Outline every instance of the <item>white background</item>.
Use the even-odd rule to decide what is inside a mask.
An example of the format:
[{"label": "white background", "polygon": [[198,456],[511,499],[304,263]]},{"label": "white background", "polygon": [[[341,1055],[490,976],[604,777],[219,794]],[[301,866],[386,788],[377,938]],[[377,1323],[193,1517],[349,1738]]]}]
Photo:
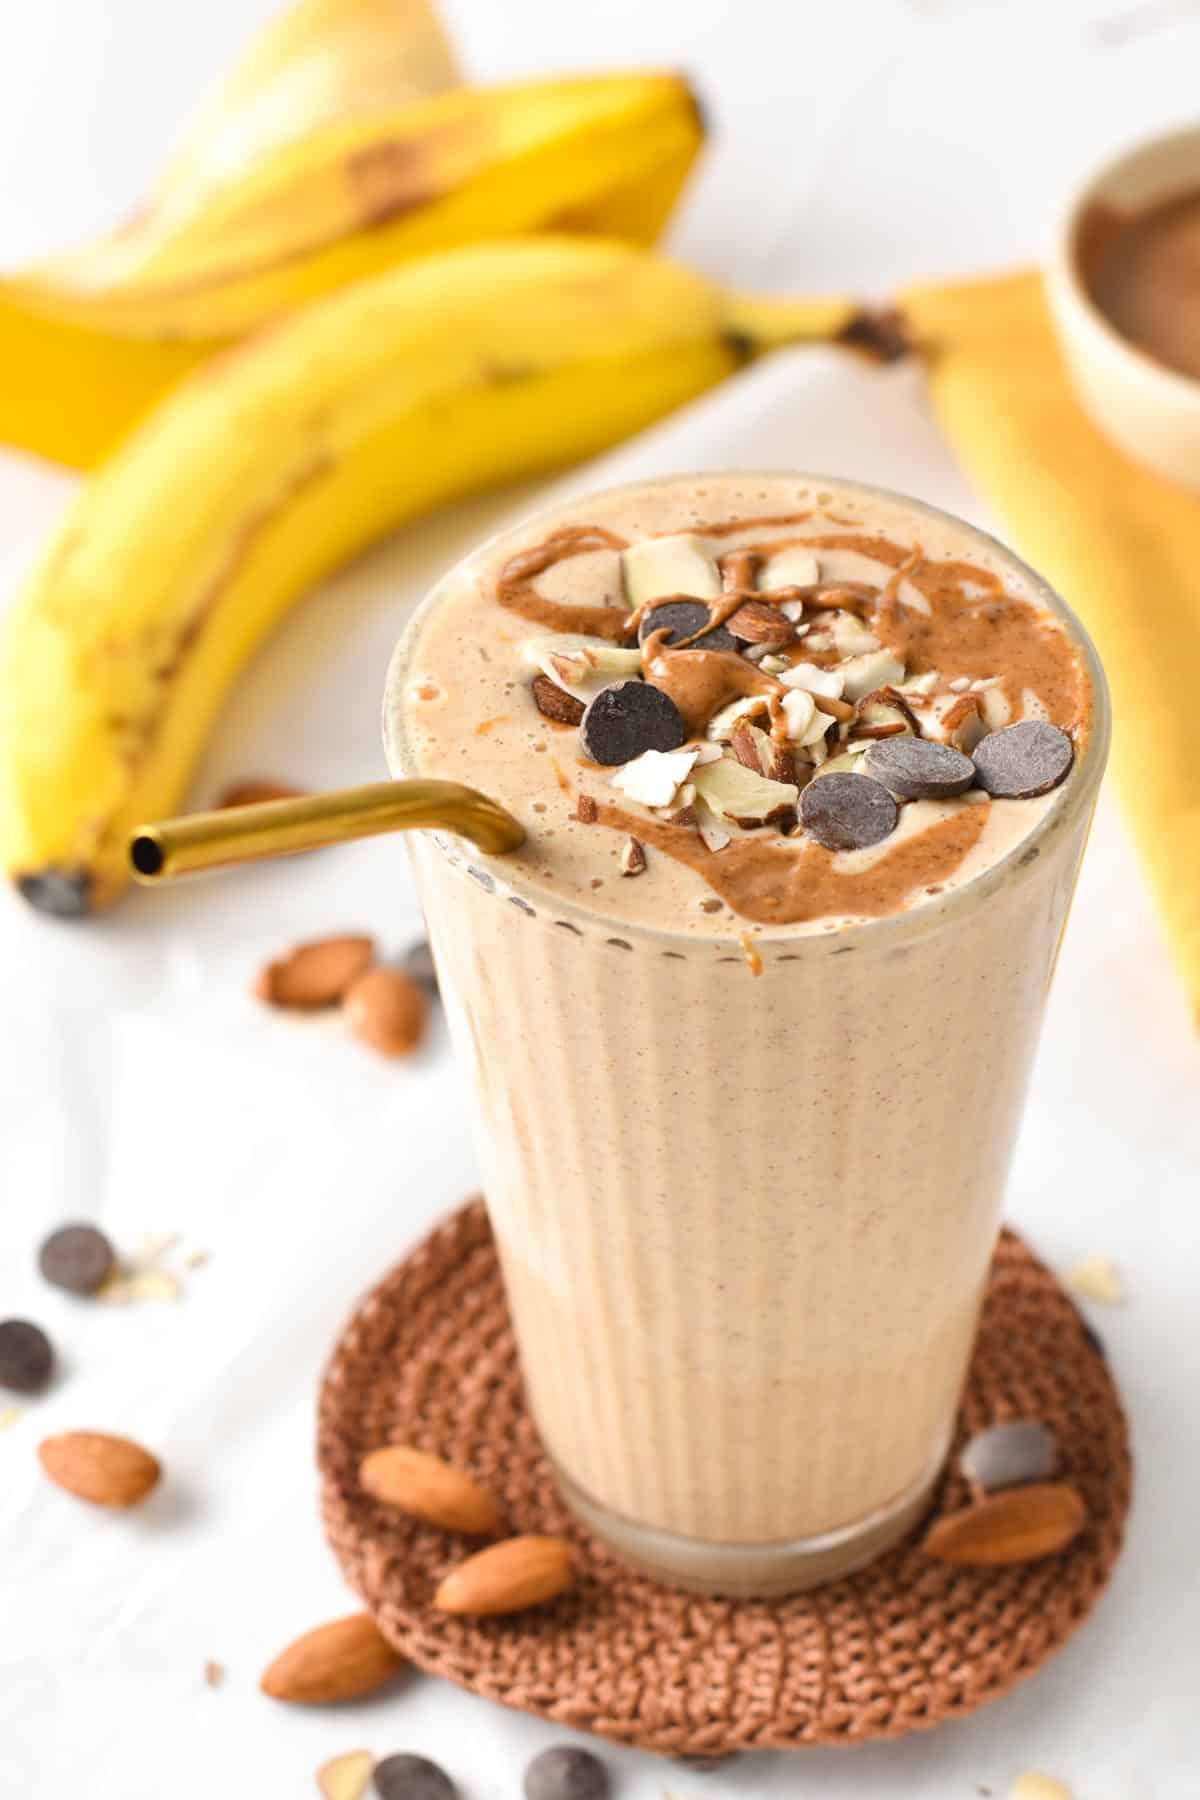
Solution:
[{"label": "white background", "polygon": [[[0,1311],[40,1318],[61,1347],[63,1377],[0,1441],[0,1793],[40,1800],[202,1800],[313,1795],[315,1766],[345,1748],[418,1749],[444,1760],[470,1800],[516,1796],[525,1757],[560,1734],[433,1681],[337,1714],[284,1711],[256,1694],[259,1669],[295,1633],[350,1606],[315,1522],[310,1414],[325,1350],[357,1294],[474,1180],[459,1121],[460,1083],[440,1029],[412,1065],[385,1066],[325,1024],[299,1028],[255,1008],[245,987],[259,961],[295,936],[368,928],[399,949],[419,930],[402,849],[386,841],[130,901],[105,921],[55,926],[0,898]],[[676,232],[680,252],[731,281],[804,291],[848,285],[876,295],[906,277],[999,266],[1036,255],[1064,181],[1110,144],[1193,114],[1200,85],[1200,15],[1183,4],[805,4],[765,0],[447,0],[470,68],[480,75],[651,60],[685,63],[709,99],[716,138]],[[1132,1413],[1140,1479],[1129,1547],[1109,1596],[1090,1625],[1039,1678],[969,1722],[891,1747],[744,1760],[703,1779],[647,1756],[612,1752],[621,1794],[966,1798],[1040,1765],[1070,1782],[1078,1800],[1188,1800],[1200,1791],[1196,1290],[1199,1280],[1197,1045],[1120,824],[1102,808],[1066,944],[1011,1188],[1010,1215],[1058,1266],[1100,1248],[1124,1270],[1129,1303],[1099,1320]],[[43,0],[5,7],[0,42],[0,257],[10,263],[99,226],[136,196],[185,108],[268,10],[266,0]],[[197,803],[235,776],[264,770],[317,786],[378,776],[377,705],[386,655],[409,606],[444,564],[531,495],[478,502],[409,532],[349,570],[299,611],[241,682],[194,788]],[[913,374],[868,375],[824,353],[783,357],[582,478],[586,482],[708,462],[821,466],[891,483],[986,520],[927,420]],[[94,1216],[127,1246],[145,1231],[178,1231],[213,1255],[178,1305],[90,1309],[45,1290],[32,1270],[40,1235],[66,1216]],[[139,1514],[99,1518],[46,1486],[34,1467],[38,1437],[76,1424],[129,1432],[162,1452],[170,1479]],[[73,486],[61,473],[0,453],[0,586],[6,595]],[[201,1681],[209,1657],[229,1671],[219,1692]]]}]

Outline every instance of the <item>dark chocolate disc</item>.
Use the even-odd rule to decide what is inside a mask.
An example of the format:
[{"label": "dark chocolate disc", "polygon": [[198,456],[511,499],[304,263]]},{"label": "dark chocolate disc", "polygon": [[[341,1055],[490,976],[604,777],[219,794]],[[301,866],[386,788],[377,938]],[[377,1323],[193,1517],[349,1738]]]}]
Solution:
[{"label": "dark chocolate disc", "polygon": [[806,833],[826,848],[837,851],[865,848],[882,841],[895,829],[899,815],[896,801],[886,787],[868,776],[849,772],[839,772],[813,779],[801,793],[799,809],[800,821]]},{"label": "dark chocolate disc", "polygon": [[39,1268],[44,1278],[50,1283],[76,1295],[91,1295],[100,1288],[115,1266],[115,1253],[107,1237],[97,1228],[89,1224],[71,1224],[58,1229],[43,1242],[39,1254]]},{"label": "dark chocolate disc", "polygon": [[611,1789],[606,1767],[594,1753],[577,1746],[559,1745],[550,1747],[535,1756],[526,1769],[523,1786],[526,1800],[605,1800]]},{"label": "dark chocolate disc", "polygon": [[[668,648],[702,630],[710,615],[708,606],[702,602],[687,599],[665,601],[655,605],[642,616],[638,630],[638,643],[643,643],[652,632],[666,630],[669,634],[663,641]],[[737,650],[735,638],[725,626],[718,626],[703,634],[690,648],[729,651]]]},{"label": "dark chocolate disc", "polygon": [[384,1758],[375,1767],[372,1778],[375,1791],[381,1800],[457,1800],[459,1790],[439,1764],[421,1755],[410,1753],[398,1753]]},{"label": "dark chocolate disc", "polygon": [[600,690],[587,706],[579,729],[584,754],[598,764],[613,766],[627,763],[649,749],[667,753],[682,746],[688,735],[681,713],[667,694],[644,681],[634,678],[615,683]]},{"label": "dark chocolate disc", "polygon": [[1071,769],[1074,757],[1074,747],[1068,735],[1055,725],[1043,720],[1026,720],[991,733],[980,741],[972,754],[979,786],[996,798],[1026,798],[1045,794],[1061,783]]},{"label": "dark chocolate disc", "polygon": [[952,746],[908,735],[899,735],[873,742],[862,758],[863,772],[883,784],[898,799],[948,798],[965,792],[975,781],[975,767],[969,758]]},{"label": "dark chocolate disc", "polygon": [[46,1335],[36,1324],[20,1319],[7,1319],[0,1323],[0,1387],[26,1394],[39,1393],[49,1382],[54,1366],[54,1351]]}]

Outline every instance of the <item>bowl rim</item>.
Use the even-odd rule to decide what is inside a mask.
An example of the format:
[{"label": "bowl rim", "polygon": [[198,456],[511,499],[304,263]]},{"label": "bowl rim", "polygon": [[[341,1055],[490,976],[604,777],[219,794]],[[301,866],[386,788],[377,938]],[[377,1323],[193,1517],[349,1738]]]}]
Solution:
[{"label": "bowl rim", "polygon": [[1048,279],[1075,308],[1076,314],[1113,357],[1119,357],[1166,398],[1200,407],[1200,378],[1172,369],[1124,336],[1096,303],[1081,275],[1076,249],[1079,228],[1085,209],[1099,198],[1105,185],[1141,158],[1176,147],[1194,149],[1196,160],[1196,186],[1200,189],[1200,122],[1131,140],[1076,181],[1060,211],[1048,261]]}]

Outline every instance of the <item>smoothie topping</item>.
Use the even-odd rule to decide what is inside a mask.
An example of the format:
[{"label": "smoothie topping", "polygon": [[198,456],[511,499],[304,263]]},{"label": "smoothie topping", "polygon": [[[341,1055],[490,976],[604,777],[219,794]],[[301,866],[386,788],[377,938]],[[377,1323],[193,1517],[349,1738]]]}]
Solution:
[{"label": "smoothie topping", "polygon": [[682,716],[669,695],[645,681],[630,678],[602,688],[588,704],[580,725],[580,741],[584,754],[595,763],[608,766],[625,765],[647,752],[671,752],[683,745],[688,735]]},{"label": "smoothie topping", "polygon": [[903,735],[870,743],[862,759],[863,772],[882,783],[896,799],[949,798],[963,793],[975,782],[975,768],[970,759],[952,746]]},{"label": "smoothie topping", "polygon": [[800,802],[800,819],[805,832],[826,848],[835,851],[859,850],[877,844],[890,835],[899,821],[897,804],[888,789],[879,782],[859,773],[838,772],[813,782],[805,789]]},{"label": "smoothie topping", "polygon": [[[812,886],[820,861],[919,836],[929,842],[925,889],[935,893],[980,833],[979,820],[950,831],[949,820],[988,802],[1045,795],[1068,776],[1087,717],[1086,683],[1069,639],[1056,620],[1031,602],[1009,594],[991,568],[943,557],[832,517],[822,530],[812,513],[717,522],[631,542],[596,526],[560,531],[502,565],[493,592],[501,607],[532,621],[541,632],[520,645],[537,712],[555,724],[577,729],[580,758],[606,827],[639,834],[702,874],[731,903],[727,880],[794,887],[783,865],[807,850],[801,875]],[[595,789],[596,764],[632,809],[610,804]],[[848,900],[861,866],[835,861]],[[900,864],[873,877],[890,889]],[[650,821],[673,828],[660,841]]]},{"label": "smoothie topping", "polygon": [[974,753],[974,765],[979,785],[993,797],[1026,798],[1044,794],[1058,785],[1071,768],[1074,752],[1070,738],[1055,725],[1040,720],[1026,720],[990,734],[981,740]]}]

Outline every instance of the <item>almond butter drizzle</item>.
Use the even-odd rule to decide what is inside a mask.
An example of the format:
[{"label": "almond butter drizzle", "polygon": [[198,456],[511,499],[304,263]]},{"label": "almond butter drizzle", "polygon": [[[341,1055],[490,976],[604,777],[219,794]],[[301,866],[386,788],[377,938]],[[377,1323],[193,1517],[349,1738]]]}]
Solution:
[{"label": "almond butter drizzle", "polygon": [[946,881],[980,839],[989,812],[987,804],[966,806],[914,836],[904,839],[863,871],[840,872],[835,854],[809,840],[752,837],[736,839],[723,850],[709,853],[696,833],[685,827],[632,816],[616,805],[599,804],[598,822],[631,834],[701,874],[715,892],[740,916],[767,925],[791,924],[823,917],[873,917],[899,911],[912,893]]},{"label": "almond butter drizzle", "polygon": [[[860,531],[805,532],[732,551],[721,562],[740,572],[750,566],[740,558],[771,555],[785,548],[857,550],[894,572],[882,594],[870,595],[863,583],[830,583],[805,596],[805,603],[819,610],[835,605],[862,615],[883,643],[902,659],[910,676],[935,668],[945,680],[999,678],[1015,712],[1027,687],[1040,697],[1052,721],[1079,739],[1087,730],[1089,699],[1084,673],[1068,637],[1056,621],[1029,602],[1005,594],[1000,577],[992,570],[961,560],[930,561],[882,534]],[[588,633],[618,642],[629,634],[631,615],[619,606],[575,606],[539,595],[534,584],[547,569],[575,554],[625,547],[625,540],[603,527],[575,526],[554,531],[544,542],[509,559],[499,577],[495,594],[500,605],[550,629]],[[775,530],[806,523],[810,513],[698,524],[696,535],[718,537],[748,530]],[[930,601],[932,612],[927,616],[895,602],[902,577]],[[736,594],[728,591],[710,605],[709,629],[736,609]],[[821,665],[837,660],[836,652],[807,652],[807,658]],[[975,594],[964,591],[967,585],[983,591]]]}]

